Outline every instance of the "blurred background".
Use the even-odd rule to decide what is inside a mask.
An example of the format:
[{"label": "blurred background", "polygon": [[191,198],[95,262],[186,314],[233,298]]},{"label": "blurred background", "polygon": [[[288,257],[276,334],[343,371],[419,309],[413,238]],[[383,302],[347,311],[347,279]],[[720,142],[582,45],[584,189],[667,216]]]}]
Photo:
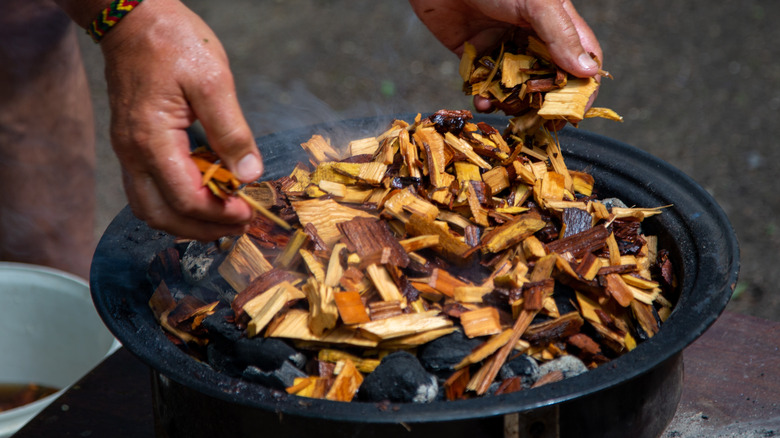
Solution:
[{"label": "blurred background", "polygon": [[[731,220],[741,244],[741,275],[728,310],[780,321],[780,270],[777,265],[780,248],[780,150],[775,145],[780,134],[776,120],[780,107],[780,30],[774,18],[780,15],[780,3],[771,0],[707,1],[574,0],[575,6],[593,28],[604,50],[604,66],[615,78],[604,82],[596,105],[610,107],[625,117],[623,123],[586,119],[579,128],[624,141],[669,162],[693,178],[714,196]],[[241,104],[256,136],[304,125],[360,117],[401,113],[431,112],[441,109],[472,109],[471,99],[461,94],[457,58],[437,42],[417,19],[406,2],[269,0],[183,1],[215,29],[230,58]],[[99,48],[84,34],[82,44],[90,78],[98,126],[98,211],[96,233],[99,237],[114,216],[126,205],[118,163],[111,150],[108,135],[108,106]]]}]

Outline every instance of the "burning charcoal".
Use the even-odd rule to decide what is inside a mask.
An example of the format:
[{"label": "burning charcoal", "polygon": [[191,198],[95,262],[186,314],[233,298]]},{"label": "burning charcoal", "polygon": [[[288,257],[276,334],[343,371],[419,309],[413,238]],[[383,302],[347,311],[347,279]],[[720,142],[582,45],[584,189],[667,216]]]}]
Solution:
[{"label": "burning charcoal", "polygon": [[563,374],[564,378],[572,377],[583,373],[588,370],[586,365],[578,358],[572,355],[565,355],[541,365],[540,369],[541,376],[554,371],[559,371]]},{"label": "burning charcoal", "polygon": [[233,320],[233,311],[229,308],[223,308],[208,316],[203,320],[202,325],[207,331],[210,339],[214,342],[227,344],[231,344],[239,340],[242,336],[242,331],[238,328]]},{"label": "burning charcoal", "polygon": [[540,367],[534,359],[527,355],[523,354],[509,361],[500,369],[499,374],[500,379],[503,380],[509,379],[515,377],[520,377],[523,388],[530,388],[542,374]]},{"label": "burning charcoal", "polygon": [[418,356],[421,364],[428,370],[435,373],[442,371],[453,370],[455,366],[477,347],[482,344],[483,340],[477,338],[471,339],[467,338],[461,331],[456,331],[448,335],[439,338],[422,346],[418,352]]},{"label": "burning charcoal", "polygon": [[207,242],[191,241],[181,257],[181,269],[184,280],[188,283],[193,285],[199,283],[207,278],[215,259],[214,254],[216,250],[212,242]]},{"label": "burning charcoal", "polygon": [[285,342],[279,339],[255,337],[256,338],[242,338],[236,341],[234,346],[235,356],[248,365],[258,367],[265,370],[276,369],[280,367],[286,362],[290,363],[298,368],[302,368],[305,364],[306,360],[303,354],[291,347]]},{"label": "burning charcoal", "polygon": [[437,397],[438,383],[434,376],[426,372],[417,359],[410,353],[400,350],[385,357],[375,371],[367,376],[360,388],[359,395],[363,400],[378,402],[388,400],[392,402],[406,402],[425,403],[433,401]]},{"label": "burning charcoal", "polygon": [[293,385],[295,378],[304,378],[309,376],[289,362],[284,360],[280,368],[270,371],[264,371],[256,366],[250,366],[246,368],[242,374],[243,378],[249,381],[255,382],[268,387],[282,390]]},{"label": "burning charcoal", "polygon": [[238,360],[237,360],[229,346],[223,343],[218,343],[214,342],[209,344],[206,349],[206,359],[209,365],[216,370],[238,378],[242,373],[246,366]]}]

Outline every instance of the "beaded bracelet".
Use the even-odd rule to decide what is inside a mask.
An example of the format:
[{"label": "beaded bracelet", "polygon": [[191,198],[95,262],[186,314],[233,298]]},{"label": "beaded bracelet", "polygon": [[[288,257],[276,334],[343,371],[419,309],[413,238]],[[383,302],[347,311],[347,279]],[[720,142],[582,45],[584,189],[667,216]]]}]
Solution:
[{"label": "beaded bracelet", "polygon": [[87,32],[92,38],[95,43],[99,43],[105,34],[135,7],[144,0],[114,0],[108,7],[104,9],[88,28]]}]

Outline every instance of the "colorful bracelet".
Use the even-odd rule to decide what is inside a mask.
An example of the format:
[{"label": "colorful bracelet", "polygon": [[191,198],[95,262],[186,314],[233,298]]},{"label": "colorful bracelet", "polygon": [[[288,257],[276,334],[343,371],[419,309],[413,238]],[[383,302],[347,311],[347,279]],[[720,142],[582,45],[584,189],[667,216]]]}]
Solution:
[{"label": "colorful bracelet", "polygon": [[124,17],[139,4],[144,0],[114,0],[108,7],[103,10],[95,20],[91,24],[87,30],[87,32],[92,38],[95,43],[99,43],[105,34]]}]

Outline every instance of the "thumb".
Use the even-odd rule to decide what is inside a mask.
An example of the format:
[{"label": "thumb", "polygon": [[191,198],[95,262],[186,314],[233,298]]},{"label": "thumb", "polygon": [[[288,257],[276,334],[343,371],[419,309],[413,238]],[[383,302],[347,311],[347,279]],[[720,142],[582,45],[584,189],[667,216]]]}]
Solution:
[{"label": "thumb", "polygon": [[262,174],[264,169],[261,155],[258,150],[252,133],[244,117],[237,99],[231,75],[228,79],[223,76],[223,80],[214,82],[222,84],[218,89],[212,89],[205,93],[200,89],[197,96],[192,96],[190,101],[196,116],[201,122],[210,146],[223,162],[228,169],[243,183],[256,181]]},{"label": "thumb", "polygon": [[528,20],[541,39],[545,42],[555,63],[560,67],[572,74],[579,77],[588,77],[597,75],[600,67],[588,52],[592,52],[601,60],[602,54],[596,38],[591,29],[577,12],[569,0],[560,1],[535,0],[528,2]]}]

